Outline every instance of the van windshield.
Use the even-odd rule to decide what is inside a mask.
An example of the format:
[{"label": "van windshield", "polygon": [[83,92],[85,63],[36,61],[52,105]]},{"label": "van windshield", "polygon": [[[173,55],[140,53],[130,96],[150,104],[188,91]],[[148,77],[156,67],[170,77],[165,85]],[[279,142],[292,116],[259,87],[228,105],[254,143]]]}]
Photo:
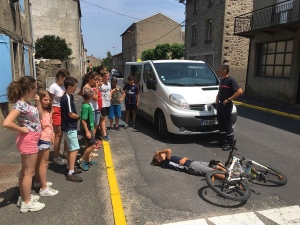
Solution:
[{"label": "van windshield", "polygon": [[218,85],[219,81],[216,76],[214,72],[204,63],[198,63],[174,62],[172,63],[154,63],[155,68],[161,81],[166,85],[179,86],[209,86]]}]

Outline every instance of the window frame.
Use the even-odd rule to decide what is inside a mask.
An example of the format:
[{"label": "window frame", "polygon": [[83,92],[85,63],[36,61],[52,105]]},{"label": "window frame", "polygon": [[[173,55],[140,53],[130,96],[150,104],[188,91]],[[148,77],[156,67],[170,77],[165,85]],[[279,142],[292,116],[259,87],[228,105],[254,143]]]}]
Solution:
[{"label": "window frame", "polygon": [[150,65],[152,64],[146,63],[148,64],[144,64],[143,69],[143,80],[145,84],[147,84],[147,80],[150,76],[151,75],[147,75],[147,79],[145,79],[145,70],[146,72],[145,67],[148,66],[152,69],[149,71],[152,71],[151,76],[153,77],[150,79],[155,79],[154,70],[152,66]]},{"label": "window frame", "polygon": [[207,20],[206,23],[206,36],[205,40],[207,41],[211,41],[212,39],[212,18],[211,18]]},{"label": "window frame", "polygon": [[197,25],[195,24],[196,25],[192,25],[192,41],[191,45],[193,46],[197,44]]},{"label": "window frame", "polygon": [[[272,42],[259,43],[257,46],[257,56],[256,71],[255,76],[258,77],[284,79],[289,79],[290,77],[290,72],[288,76],[284,76],[285,70],[287,67],[291,71],[293,56],[293,50],[294,42],[293,38],[288,40],[284,40]],[[275,71],[276,67],[282,67],[281,70],[281,76],[275,76]],[[282,51],[278,51],[278,46],[277,48],[279,42],[284,42],[284,50]],[[272,67],[272,76],[268,76],[267,73],[267,67]],[[282,63],[280,64],[276,61],[277,57],[281,56],[279,55],[283,55]],[[269,45],[271,44],[275,44],[274,50],[273,52],[269,52]],[[291,46],[291,51],[287,51],[288,44],[291,40],[292,45]],[[286,63],[286,55],[290,55],[291,58],[289,63]],[[266,52],[261,52],[262,50],[262,46],[267,44],[266,48]],[[269,58],[273,59],[273,63],[268,63]],[[263,73],[260,72],[263,70]],[[264,63],[260,62],[264,61]]]},{"label": "window frame", "polygon": [[193,0],[193,14],[196,14],[198,11],[198,0]]},{"label": "window frame", "polygon": [[211,7],[213,4],[213,0],[208,0],[208,5],[206,6]]}]

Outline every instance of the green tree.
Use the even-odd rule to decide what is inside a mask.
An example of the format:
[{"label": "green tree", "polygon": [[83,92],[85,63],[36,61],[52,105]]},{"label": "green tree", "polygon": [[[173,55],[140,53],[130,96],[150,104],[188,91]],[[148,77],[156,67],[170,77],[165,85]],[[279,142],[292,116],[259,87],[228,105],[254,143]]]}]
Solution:
[{"label": "green tree", "polygon": [[173,59],[181,59],[184,55],[184,46],[181,44],[177,43],[173,43],[170,47],[171,57]]},{"label": "green tree", "polygon": [[155,60],[154,53],[154,49],[148,49],[146,50],[145,50],[141,53],[141,57],[142,61],[151,60]]},{"label": "green tree", "polygon": [[166,43],[164,44],[159,44],[155,47],[154,52],[154,56],[156,60],[160,60],[169,59],[170,45],[171,44]]},{"label": "green tree", "polygon": [[70,48],[70,44],[67,44],[65,39],[58,37],[60,36],[50,35],[46,35],[41,38],[38,38],[35,43],[36,49],[36,53],[35,57],[37,58],[41,58],[42,57],[46,59],[58,59],[63,61],[65,60],[69,60],[73,59],[71,58],[70,57],[72,53],[72,49]]},{"label": "green tree", "polygon": [[102,58],[102,63],[101,65],[105,66],[109,72],[112,68],[112,56],[109,50],[107,53],[107,57],[103,59]]}]

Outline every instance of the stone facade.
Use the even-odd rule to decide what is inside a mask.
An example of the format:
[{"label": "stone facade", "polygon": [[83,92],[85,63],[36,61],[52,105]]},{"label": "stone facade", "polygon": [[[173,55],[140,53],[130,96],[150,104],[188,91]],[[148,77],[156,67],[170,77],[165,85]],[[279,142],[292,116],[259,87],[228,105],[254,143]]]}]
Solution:
[{"label": "stone facade", "polygon": [[90,62],[89,63],[93,66],[100,66],[102,62],[103,61],[99,58],[97,58],[92,55],[91,56],[87,56],[86,59],[87,62],[89,59]]},{"label": "stone facade", "polygon": [[[31,32],[30,15],[30,7],[29,0],[25,0],[14,3],[9,0],[0,0],[0,33],[1,37],[6,38],[9,42],[0,43],[2,48],[0,48],[0,75],[1,79],[0,90],[0,97],[5,96],[7,85],[13,80],[17,80],[26,75],[34,77],[33,60],[33,45]],[[9,112],[11,105],[7,101],[1,99],[0,104],[0,126],[2,126],[3,120]],[[3,49],[10,49],[10,52],[2,52]],[[10,63],[1,64],[2,61]],[[7,47],[2,47],[7,44]]]},{"label": "stone facade", "polygon": [[228,59],[231,71],[230,70],[230,75],[236,79],[243,90],[245,88],[247,65],[249,42],[248,38],[237,37],[233,35],[234,31],[234,17],[238,15],[252,11],[253,7],[252,0],[229,0],[221,1],[197,0],[187,0],[186,7],[185,48],[185,53],[186,59],[199,60],[206,61],[217,74],[219,67],[222,63],[224,59]]},{"label": "stone facade", "polygon": [[79,78],[84,74],[85,70],[85,53],[84,46],[81,29],[81,14],[80,1],[68,0],[31,0],[32,4],[32,11],[34,34],[34,40],[42,37],[45,35],[55,35],[65,39],[68,44],[70,44],[73,52],[71,57],[75,58],[68,64],[68,69],[72,76]]},{"label": "stone facade", "polygon": [[123,73],[123,57],[122,53],[118,53],[120,54],[117,54],[113,56],[112,57],[112,68],[114,68],[118,70],[119,72]]},{"label": "stone facade", "polygon": [[40,88],[48,88],[51,84],[46,86],[46,78],[49,77],[53,77],[53,79],[51,80],[55,81],[55,76],[59,69],[66,69],[66,62],[65,62],[58,60],[40,59],[36,59],[35,62],[36,67],[36,71],[38,86]]},{"label": "stone facade", "polygon": [[[175,21],[161,13],[156,14],[136,22],[126,29],[124,33],[121,35],[122,39],[122,43],[123,65],[127,62],[136,61],[141,58],[141,53],[145,50],[149,49],[154,48],[159,44],[170,43],[168,44],[177,43],[182,43],[182,38],[181,25]],[[169,31],[174,29],[172,32]],[[166,33],[170,32],[169,34]]]},{"label": "stone facade", "polygon": [[[300,51],[300,21],[298,17],[300,10],[298,6],[299,2],[293,1],[286,1],[281,4],[289,4],[282,9],[295,9],[287,12],[281,11],[280,17],[275,17],[283,19],[281,22],[273,25],[268,24],[261,28],[252,27],[252,29],[241,32],[238,35],[250,38],[250,42],[246,91],[246,95],[275,102],[290,104],[300,104],[300,64],[299,66],[300,57],[299,53]],[[270,12],[278,13],[277,9],[274,10],[275,4],[283,1],[266,0],[262,1],[258,0],[254,0],[254,8],[265,15],[273,16]],[[288,15],[290,13],[296,14],[297,18],[289,22],[289,17],[284,17],[284,15]],[[262,53],[262,46],[267,46],[266,54]],[[260,15],[253,13],[254,17],[258,17]],[[265,22],[269,19],[265,17]],[[287,46],[282,48],[279,46]],[[262,57],[266,55],[266,59]],[[281,59],[283,55],[285,59]],[[260,68],[264,68],[263,72]],[[264,9],[259,8],[264,6]],[[262,59],[265,60],[263,64]],[[297,5],[294,7],[294,3]]]}]

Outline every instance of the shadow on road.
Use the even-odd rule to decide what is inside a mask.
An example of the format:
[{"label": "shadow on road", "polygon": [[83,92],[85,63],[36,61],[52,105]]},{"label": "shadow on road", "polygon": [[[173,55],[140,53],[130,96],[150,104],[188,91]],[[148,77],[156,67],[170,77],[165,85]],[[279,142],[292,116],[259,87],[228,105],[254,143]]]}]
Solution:
[{"label": "shadow on road", "polygon": [[241,106],[237,106],[238,113],[238,117],[242,117],[251,120],[274,127],[293,133],[300,135],[300,121],[298,120],[287,117],[274,114],[250,108]]},{"label": "shadow on road", "polygon": [[0,192],[0,198],[4,199],[0,204],[0,208],[5,207],[11,204],[16,204],[18,200],[19,187],[12,187],[3,192]]},{"label": "shadow on road", "polygon": [[244,206],[247,202],[248,201],[236,202],[238,201],[233,201],[226,199],[223,198],[219,196],[208,187],[210,186],[204,186],[198,190],[198,196],[205,202],[214,206],[225,208],[238,208]]}]

